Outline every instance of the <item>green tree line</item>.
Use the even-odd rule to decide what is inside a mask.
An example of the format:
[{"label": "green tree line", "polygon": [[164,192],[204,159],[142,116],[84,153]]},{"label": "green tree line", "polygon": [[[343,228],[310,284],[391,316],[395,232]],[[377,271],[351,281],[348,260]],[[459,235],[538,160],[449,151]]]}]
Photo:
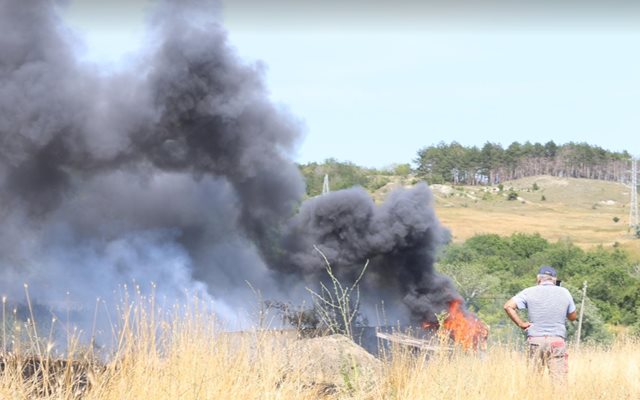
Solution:
[{"label": "green tree line", "polygon": [[314,162],[303,164],[298,166],[306,182],[307,196],[315,196],[321,194],[325,175],[328,175],[331,190],[339,190],[349,188],[356,186],[360,186],[370,191],[374,191],[390,182],[390,176],[406,176],[410,174],[412,170],[409,164],[398,164],[382,169],[368,168],[362,167],[350,162],[342,162],[332,158],[320,163]]},{"label": "green tree line", "polygon": [[523,144],[514,141],[505,149],[499,144],[487,142],[482,148],[476,146],[466,147],[456,142],[438,144],[426,147],[418,151],[418,157],[414,160],[417,165],[416,173],[430,183],[446,183],[471,185],[488,184],[496,184],[503,181],[538,175],[619,181],[628,180],[629,161],[631,157],[628,152],[614,152],[584,143],[570,143],[558,145],[552,141],[543,144],[527,142]]},{"label": "green tree line", "polygon": [[[544,264],[553,266],[558,272],[558,278],[562,280],[561,285],[570,290],[578,307],[582,299],[581,289],[584,281],[588,282],[582,337],[587,340],[605,342],[612,337],[606,326],[625,326],[636,335],[640,333],[640,265],[620,248],[607,249],[600,247],[584,250],[568,241],[549,242],[538,234],[525,234],[517,233],[507,237],[491,234],[477,235],[460,244],[449,244],[443,251],[437,265],[439,271],[451,277],[470,309],[491,325],[509,331],[513,331],[513,327],[501,308],[505,301],[524,288],[535,284],[535,276],[539,267]],[[575,324],[570,324],[569,335],[575,334]]]}]

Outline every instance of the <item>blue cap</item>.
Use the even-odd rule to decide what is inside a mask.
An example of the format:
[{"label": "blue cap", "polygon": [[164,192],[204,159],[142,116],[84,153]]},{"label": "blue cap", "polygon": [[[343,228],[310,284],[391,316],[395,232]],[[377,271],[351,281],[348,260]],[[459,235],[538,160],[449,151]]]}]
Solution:
[{"label": "blue cap", "polygon": [[538,273],[540,275],[548,275],[552,277],[557,277],[557,274],[555,269],[550,266],[546,265],[543,265],[540,269]]}]

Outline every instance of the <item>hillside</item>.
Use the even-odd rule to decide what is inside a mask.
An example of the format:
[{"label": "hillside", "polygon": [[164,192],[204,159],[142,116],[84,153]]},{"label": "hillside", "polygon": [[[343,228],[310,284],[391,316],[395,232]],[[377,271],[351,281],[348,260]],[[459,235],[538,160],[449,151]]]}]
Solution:
[{"label": "hillside", "polygon": [[[549,241],[568,240],[584,248],[602,245],[606,247],[619,246],[627,250],[635,257],[640,258],[640,242],[628,229],[630,188],[622,184],[589,179],[559,178],[547,176],[536,176],[503,183],[503,191],[496,186],[465,186],[431,185],[436,201],[436,212],[442,223],[451,230],[453,242],[461,242],[477,234],[486,233],[509,235],[516,232],[527,233],[538,233]],[[416,181],[409,179],[391,178],[392,182],[373,193],[376,200],[382,200],[393,187],[412,185]],[[511,188],[518,194],[517,200],[508,200],[508,194]]]}]

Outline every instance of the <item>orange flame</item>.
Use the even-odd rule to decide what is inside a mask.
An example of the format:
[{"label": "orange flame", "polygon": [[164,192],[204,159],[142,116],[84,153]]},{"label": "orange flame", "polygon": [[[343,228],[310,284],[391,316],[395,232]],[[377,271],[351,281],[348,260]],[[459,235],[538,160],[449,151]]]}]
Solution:
[{"label": "orange flame", "polygon": [[[449,334],[454,343],[458,344],[464,349],[484,350],[485,348],[488,335],[488,326],[472,314],[468,314],[464,312],[461,306],[461,300],[453,300],[449,305],[448,315],[444,322],[443,327]],[[422,325],[424,329],[436,329],[439,327],[437,323],[424,322]]]}]

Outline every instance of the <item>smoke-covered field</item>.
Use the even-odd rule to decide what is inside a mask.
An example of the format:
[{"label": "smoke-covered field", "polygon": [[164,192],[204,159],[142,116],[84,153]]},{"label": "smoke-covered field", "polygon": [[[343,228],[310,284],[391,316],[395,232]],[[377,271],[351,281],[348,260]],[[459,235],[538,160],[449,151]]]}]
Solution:
[{"label": "smoke-covered field", "polygon": [[371,312],[384,301],[388,320],[418,323],[431,320],[459,296],[448,278],[438,274],[433,267],[436,251],[449,237],[434,213],[432,192],[425,184],[393,192],[379,205],[361,188],[350,189],[303,201],[304,182],[290,155],[302,136],[297,119],[269,101],[260,66],[243,64],[227,40],[225,29],[218,23],[216,1],[158,1],[150,12],[147,46],[121,70],[109,72],[77,59],[75,49],[78,40],[61,18],[57,1],[0,1],[0,163],[0,289],[17,318],[27,319],[24,284],[28,284],[35,319],[63,318],[102,345],[111,340],[109,316],[130,291],[152,293],[163,304],[181,303],[193,296],[205,298],[219,317],[238,327],[248,326],[246,311],[253,303],[257,292],[264,299],[299,303],[326,277],[324,260],[314,246],[324,252],[339,280],[353,280],[367,260],[370,266],[361,284],[362,312]]},{"label": "smoke-covered field", "polygon": [[[133,307],[128,313],[131,321],[119,334],[119,348],[112,362],[105,365],[92,361],[90,350],[77,348],[67,355],[67,360],[78,360],[74,370],[64,367],[56,373],[46,372],[53,363],[44,365],[39,380],[32,374],[25,379],[18,361],[20,357],[2,361],[3,372],[0,376],[0,398],[22,398],[118,400],[123,399],[319,399],[461,399],[493,399],[538,400],[557,398],[575,400],[610,399],[637,399],[640,395],[640,344],[636,342],[620,342],[608,348],[584,347],[577,351],[570,351],[568,381],[566,385],[554,385],[547,376],[536,374],[527,368],[523,354],[509,345],[492,346],[483,356],[462,350],[432,354],[411,352],[397,348],[374,369],[362,367],[349,353],[352,349],[347,344],[335,365],[339,379],[328,384],[322,374],[304,375],[302,369],[285,368],[291,363],[290,347],[302,341],[283,341],[268,333],[257,331],[237,337],[219,331],[215,321],[195,311],[184,317],[169,322],[156,318],[151,311]],[[22,344],[25,351],[35,343],[27,342]]]}]

